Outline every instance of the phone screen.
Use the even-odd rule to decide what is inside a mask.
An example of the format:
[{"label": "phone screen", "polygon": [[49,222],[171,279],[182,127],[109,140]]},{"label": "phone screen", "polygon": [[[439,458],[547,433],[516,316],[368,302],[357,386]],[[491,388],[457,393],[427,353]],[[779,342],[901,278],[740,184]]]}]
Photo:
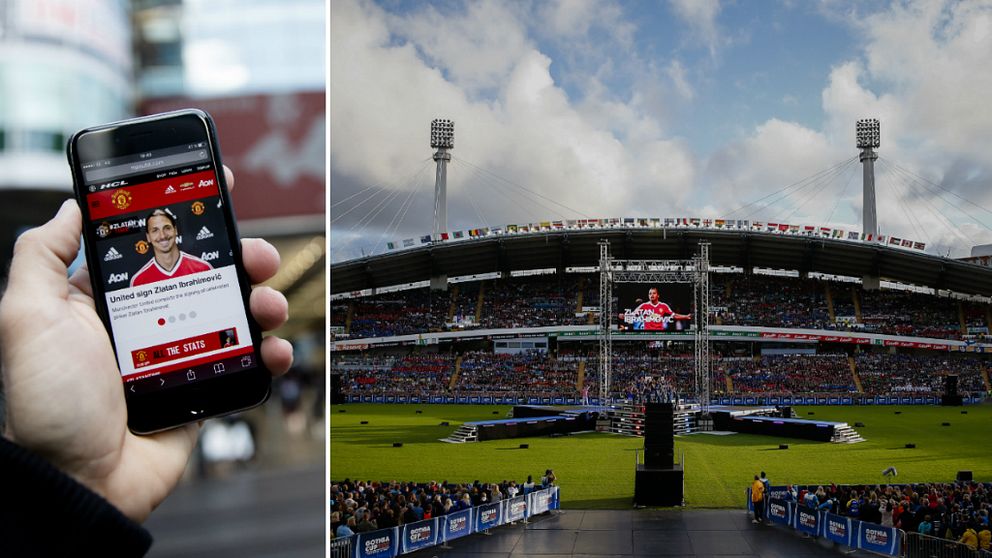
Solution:
[{"label": "phone screen", "polygon": [[238,372],[257,365],[242,292],[231,243],[236,236],[228,233],[219,171],[207,139],[132,153],[118,151],[108,158],[79,159],[88,219],[84,233],[94,253],[90,271],[104,288],[108,319],[126,392],[149,393]]}]

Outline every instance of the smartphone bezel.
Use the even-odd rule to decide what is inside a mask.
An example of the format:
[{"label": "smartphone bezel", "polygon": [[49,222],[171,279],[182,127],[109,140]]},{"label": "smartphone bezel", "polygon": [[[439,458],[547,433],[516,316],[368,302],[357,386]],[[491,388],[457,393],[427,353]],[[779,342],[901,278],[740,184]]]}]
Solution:
[{"label": "smartphone bezel", "polygon": [[[271,376],[261,359],[261,330],[248,309],[252,285],[244,268],[239,235],[221,158],[216,131],[212,120],[206,112],[196,109],[186,109],[141,117],[88,128],[73,134],[67,145],[67,154],[72,174],[74,193],[83,215],[84,252],[89,269],[99,269],[99,260],[94,246],[95,238],[91,228],[85,225],[92,222],[85,197],[87,193],[82,172],[82,161],[106,159],[206,140],[216,169],[227,234],[233,257],[255,357],[255,367],[235,373],[193,381],[188,384],[146,393],[131,393],[123,381],[122,386],[127,403],[129,429],[138,434],[149,434],[248,409],[264,402],[271,393]],[[90,275],[97,311],[106,328],[112,344],[114,339],[103,286],[98,273]]]}]

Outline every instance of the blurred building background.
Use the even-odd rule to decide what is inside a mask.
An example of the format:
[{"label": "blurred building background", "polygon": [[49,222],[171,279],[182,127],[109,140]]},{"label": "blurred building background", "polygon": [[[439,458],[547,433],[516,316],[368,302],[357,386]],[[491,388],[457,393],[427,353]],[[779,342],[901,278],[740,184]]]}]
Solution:
[{"label": "blurred building background", "polygon": [[[284,292],[290,304],[290,321],[275,333],[293,341],[296,355],[293,371],[276,382],[268,404],[229,421],[210,421],[185,481],[192,496],[177,495],[176,502],[203,510],[204,483],[248,483],[240,475],[263,479],[268,491],[283,473],[297,478],[296,490],[274,490],[283,496],[267,504],[273,511],[284,505],[299,512],[290,495],[311,492],[297,483],[320,468],[306,507],[317,516],[306,522],[293,513],[295,524],[317,526],[313,548],[323,548],[324,381],[325,359],[325,0],[0,0],[0,269],[6,270],[16,237],[26,229],[46,221],[73,191],[64,148],[69,135],[82,128],[133,116],[186,107],[202,108],[215,117],[224,161],[235,173],[237,186],[232,196],[242,236],[263,236],[278,248],[282,256],[281,270],[268,284]],[[189,536],[190,525],[155,524],[157,519],[187,515],[168,511],[171,499],[149,521],[157,540],[152,555],[224,554],[220,547],[169,547],[173,526]],[[264,513],[249,516],[264,524],[273,520]],[[247,553],[236,544],[230,555],[263,555]],[[253,436],[246,449],[244,427]],[[250,524],[245,537],[258,529]]]}]

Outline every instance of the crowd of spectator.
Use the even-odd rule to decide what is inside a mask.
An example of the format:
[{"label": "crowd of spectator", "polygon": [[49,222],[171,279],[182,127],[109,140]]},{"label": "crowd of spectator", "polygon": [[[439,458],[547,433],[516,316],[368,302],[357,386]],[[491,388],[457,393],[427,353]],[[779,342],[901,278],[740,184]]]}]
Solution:
[{"label": "crowd of spectator", "polygon": [[759,326],[816,329],[832,329],[823,285],[818,281],[759,275],[727,275],[713,275],[711,282],[710,306],[718,309],[715,317],[717,322],[726,325]]},{"label": "crowd of spectator", "polygon": [[855,356],[856,367],[865,393],[930,394],[941,394],[944,389],[944,379],[947,374],[958,374],[958,391],[964,393],[983,393],[985,389],[982,373],[985,364],[977,358],[951,358],[945,354],[920,355],[906,354],[880,354],[865,353]]},{"label": "crowd of spectator", "polygon": [[849,365],[847,355],[841,354],[818,354],[812,355],[797,354],[787,355],[763,356],[759,358],[740,358],[720,360],[715,365],[732,378],[734,393],[768,393],[777,394],[818,393],[849,393],[857,391]]},{"label": "crowd of spectator", "polygon": [[454,369],[454,357],[444,353],[414,353],[401,358],[340,356],[336,354],[332,361],[332,371],[341,372],[342,382],[342,393],[349,395],[415,395],[423,397],[446,392]]},{"label": "crowd of spectator", "polygon": [[514,328],[541,325],[583,325],[588,320],[583,316],[577,316],[578,297],[580,278],[572,278],[559,281],[554,277],[532,276],[494,282],[494,289],[486,298],[482,320],[482,326],[489,328]]},{"label": "crowd of spectator", "polygon": [[892,291],[860,291],[862,318],[860,329],[866,332],[895,335],[955,339],[960,339],[962,335],[957,302],[920,293]]},{"label": "crowd of spectator", "polygon": [[528,476],[525,483],[504,480],[498,483],[481,483],[477,480],[470,483],[455,483],[431,481],[422,483],[400,482],[355,481],[348,479],[330,482],[331,538],[343,538],[355,534],[393,527],[442,516],[454,512],[527,494],[534,490],[555,486],[557,479],[553,471],[548,468],[536,483],[533,476]]},{"label": "crowd of spectator", "polygon": [[[457,355],[451,353],[413,352],[405,356],[365,356],[336,354],[332,356],[332,371],[342,373],[342,394],[428,397],[432,395],[544,397],[581,397],[584,385],[593,396],[598,395],[598,364],[596,351],[574,350],[560,355],[543,352],[506,354],[478,351]],[[962,394],[980,394],[986,391],[983,375],[984,361],[970,357],[952,357],[946,353],[923,355],[879,353],[859,353],[853,357],[843,354],[796,354],[750,357],[713,355],[710,393],[716,395],[729,393],[726,378],[730,378],[734,394],[846,394],[859,392],[849,364],[852,358],[865,395],[896,395],[905,394],[938,395],[944,392],[944,377],[950,373],[959,375],[958,388]],[[616,346],[612,360],[611,394],[615,399],[646,400],[672,393],[684,398],[696,393],[694,356],[626,346]],[[585,369],[580,383],[580,368]]]},{"label": "crowd of spectator", "polygon": [[[988,332],[989,306],[921,293],[888,289],[868,291],[856,284],[752,274],[712,274],[710,304],[714,324],[848,331],[946,339],[986,339]],[[336,302],[332,306],[332,325],[346,327],[351,338],[388,336],[477,327],[508,328],[587,324],[596,322],[582,307],[598,307],[598,274],[571,274],[563,276],[553,274],[451,284],[448,291],[432,291],[428,287]],[[351,321],[346,324],[350,306]]]},{"label": "crowd of spectator", "polygon": [[792,487],[792,497],[804,505],[868,522],[901,529],[908,533],[918,533],[962,542],[973,549],[989,550],[992,537],[988,516],[992,510],[992,484],[976,482],[956,482],[952,483],[929,483],[898,485],[864,485],[848,486],[828,485],[824,486]]}]

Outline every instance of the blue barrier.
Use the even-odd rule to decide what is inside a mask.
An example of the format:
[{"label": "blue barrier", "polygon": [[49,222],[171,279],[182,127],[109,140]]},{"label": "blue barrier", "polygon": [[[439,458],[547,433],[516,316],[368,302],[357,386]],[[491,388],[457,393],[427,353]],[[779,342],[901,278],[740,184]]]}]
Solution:
[{"label": "blue barrier", "polygon": [[852,531],[851,518],[830,513],[825,513],[825,517],[823,533],[826,538],[836,543],[848,546],[854,546],[852,543]]},{"label": "blue barrier", "polygon": [[513,522],[525,519],[529,516],[528,511],[527,499],[530,495],[530,494],[503,501],[505,506],[503,516],[505,522]]},{"label": "blue barrier", "polygon": [[[834,397],[828,398],[793,396],[729,397],[712,398],[712,404],[729,405],[823,405],[935,405],[940,403],[938,396],[911,397],[885,396]],[[506,405],[523,404],[562,404],[562,397],[548,398],[497,396],[430,396],[422,398],[417,396],[392,396],[348,395],[345,401],[349,403],[404,403],[463,404],[469,403]],[[983,396],[963,396],[963,403],[967,405],[983,403]],[[579,400],[569,397],[563,400],[564,404],[580,404]],[[590,398],[590,405],[600,405],[599,398]]]},{"label": "blue barrier", "polygon": [[480,532],[497,526],[502,524],[503,510],[502,502],[498,502],[477,507],[475,531]]},{"label": "blue barrier", "polygon": [[791,525],[793,520],[794,506],[792,502],[778,499],[774,499],[768,501],[768,508],[766,514],[769,520],[776,523],[784,525]]},{"label": "blue barrier", "polygon": [[402,527],[402,549],[400,553],[407,553],[436,545],[439,539],[438,518],[433,518],[428,520],[407,524]]},{"label": "blue barrier", "polygon": [[391,558],[440,544],[475,533],[552,510],[560,509],[560,494],[558,486],[532,491],[526,495],[451,513],[446,515],[401,526],[353,535],[351,558]]},{"label": "blue barrier", "polygon": [[354,558],[390,558],[395,557],[398,553],[398,541],[399,537],[398,533],[399,529],[395,527],[356,535],[354,547]]},{"label": "blue barrier", "polygon": [[[800,532],[819,537],[824,537],[836,543],[854,548],[891,556],[900,556],[902,549],[902,535],[899,529],[866,522],[801,505],[796,505],[785,499],[773,498],[768,501],[767,516],[772,522],[787,525]],[[747,490],[747,509],[751,511],[750,486]]]},{"label": "blue barrier", "polygon": [[858,533],[857,547],[869,551],[894,556],[898,556],[901,551],[901,539],[897,529],[863,522],[860,522]]},{"label": "blue barrier", "polygon": [[469,508],[458,512],[450,513],[440,518],[442,523],[441,534],[442,532],[443,542],[447,542],[473,533],[472,516],[473,509]]},{"label": "blue barrier", "polygon": [[796,511],[793,525],[796,530],[813,536],[820,536],[820,530],[819,512],[815,509],[802,505],[798,505]]}]

